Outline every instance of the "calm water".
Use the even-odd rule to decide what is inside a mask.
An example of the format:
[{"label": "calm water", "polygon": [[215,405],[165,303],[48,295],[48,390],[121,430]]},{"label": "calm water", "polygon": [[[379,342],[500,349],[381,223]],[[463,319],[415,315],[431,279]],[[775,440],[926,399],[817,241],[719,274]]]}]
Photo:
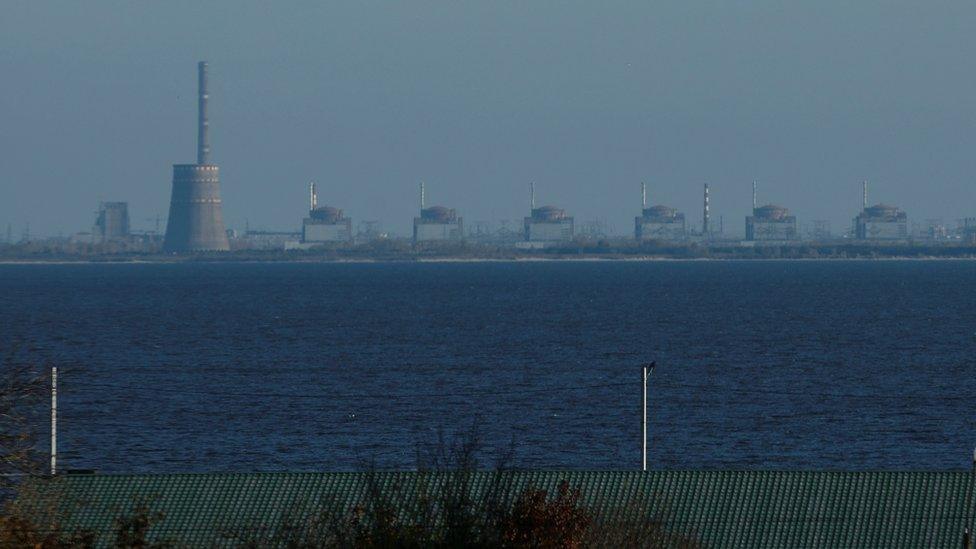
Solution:
[{"label": "calm water", "polygon": [[488,462],[514,444],[515,464],[526,467],[606,469],[640,466],[640,363],[653,359],[660,365],[651,378],[651,464],[663,468],[951,469],[967,467],[976,435],[976,306],[976,261],[785,262],[584,262],[562,263],[55,265],[0,266],[0,346],[19,340],[30,346],[33,358],[61,364],[61,445],[63,466],[111,471],[305,470],[414,467],[418,445],[436,440],[437,433],[478,428],[484,440]]}]

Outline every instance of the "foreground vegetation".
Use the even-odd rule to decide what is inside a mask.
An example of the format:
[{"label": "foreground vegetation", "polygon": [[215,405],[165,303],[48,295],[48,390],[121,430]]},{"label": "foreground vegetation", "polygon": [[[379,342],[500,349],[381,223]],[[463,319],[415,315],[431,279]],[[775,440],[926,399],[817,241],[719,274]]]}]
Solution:
[{"label": "foreground vegetation", "polygon": [[[417,450],[417,471],[408,483],[381,486],[376,475],[365,472],[366,494],[350,505],[327,501],[291,506],[274,517],[220,531],[214,545],[248,548],[278,547],[293,548],[337,547],[348,548],[549,547],[553,548],[612,547],[697,547],[693,538],[669,533],[662,523],[649,514],[649,501],[634,501],[620,506],[615,502],[584,502],[582,490],[564,481],[553,491],[533,486],[517,486],[504,458],[476,487],[473,479],[479,469],[480,441],[474,429],[448,443],[442,438]],[[171,548],[188,546],[179,539],[158,539],[152,528],[167,518],[155,509],[151,499],[130,502],[129,508],[117,510],[110,528],[93,529],[84,522],[85,511],[101,502],[79,501],[63,489],[62,477],[46,477],[35,444],[40,437],[33,426],[42,425],[46,410],[47,371],[24,359],[19,347],[8,345],[0,356],[0,469],[0,548],[81,549],[99,547],[136,548]]]}]

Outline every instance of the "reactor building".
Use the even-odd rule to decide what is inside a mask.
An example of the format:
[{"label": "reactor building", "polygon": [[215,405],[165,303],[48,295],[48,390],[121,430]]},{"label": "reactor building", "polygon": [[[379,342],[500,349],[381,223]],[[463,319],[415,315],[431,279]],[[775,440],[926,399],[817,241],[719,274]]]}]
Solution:
[{"label": "reactor building", "polygon": [[420,216],[413,219],[413,243],[437,241],[457,241],[463,239],[463,219],[457,215],[456,210],[440,206],[426,207],[424,183],[420,182]]},{"label": "reactor building", "polygon": [[646,185],[641,183],[642,215],[635,218],[635,237],[637,241],[654,240],[675,241],[684,240],[686,236],[685,216],[674,208],[658,205],[648,208],[647,201]]},{"label": "reactor building", "polygon": [[205,251],[229,251],[229,243],[222,216],[218,166],[211,163],[207,104],[209,99],[207,83],[208,67],[207,62],[199,62],[198,67],[198,146],[196,164],[177,164],[173,166],[173,176],[171,200],[164,244],[164,251],[179,253]]},{"label": "reactor building", "polygon": [[526,242],[568,242],[574,239],[574,218],[566,214],[565,210],[549,205],[536,208],[535,197],[535,188],[533,182],[530,186],[530,216],[524,218],[524,237]]},{"label": "reactor building", "polygon": [[753,206],[753,214],[746,217],[746,241],[785,241],[794,240],[798,238],[796,217],[789,214],[789,210],[783,207],[771,204],[759,207],[757,201],[757,185],[754,181],[752,198]]},{"label": "reactor building", "polygon": [[95,224],[92,233],[92,240],[97,243],[101,243],[118,240],[126,240],[130,235],[130,221],[127,202],[101,202]]},{"label": "reactor building", "polygon": [[344,216],[342,210],[328,206],[319,206],[316,185],[311,182],[310,187],[310,203],[309,216],[303,220],[302,235],[302,242],[308,244],[350,242],[353,238],[352,220]]},{"label": "reactor building", "polygon": [[854,220],[854,228],[855,238],[863,240],[907,240],[909,236],[907,214],[896,207],[880,203],[868,208],[867,182],[863,182],[862,191],[862,211]]}]

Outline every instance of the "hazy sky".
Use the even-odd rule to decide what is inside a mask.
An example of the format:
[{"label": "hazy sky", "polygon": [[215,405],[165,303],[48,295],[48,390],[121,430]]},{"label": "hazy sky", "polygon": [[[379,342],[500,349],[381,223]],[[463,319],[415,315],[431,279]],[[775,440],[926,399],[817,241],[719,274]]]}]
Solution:
[{"label": "hazy sky", "polygon": [[760,201],[783,204],[803,222],[828,219],[835,233],[843,231],[860,207],[860,180],[871,181],[871,200],[903,206],[913,222],[976,216],[976,68],[976,3],[919,1],[521,2],[212,2],[43,2],[6,0],[0,10],[0,227],[12,222],[16,236],[29,220],[33,233],[49,235],[90,229],[99,200],[128,200],[134,229],[152,228],[154,216],[167,217],[172,164],[195,161],[196,61],[210,61],[213,159],[221,168],[224,215],[229,228],[297,229],[307,208],[307,183],[313,179],[320,184],[320,203],[341,207],[354,221],[381,220],[384,228],[406,235],[417,210],[417,182],[426,181],[428,202],[456,208],[466,221],[519,220],[528,212],[528,182],[536,180],[538,202],[564,207],[581,222],[604,217],[618,233],[630,232],[640,204],[639,181],[648,182],[650,200],[685,210],[690,223],[700,224],[702,183],[712,184],[713,216],[724,215],[727,231],[740,233],[751,203],[751,180],[760,180]]}]

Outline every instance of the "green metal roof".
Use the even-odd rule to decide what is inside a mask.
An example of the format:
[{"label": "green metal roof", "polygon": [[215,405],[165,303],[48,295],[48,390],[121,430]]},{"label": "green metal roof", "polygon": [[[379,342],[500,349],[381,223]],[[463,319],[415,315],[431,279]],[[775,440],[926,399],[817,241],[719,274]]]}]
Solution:
[{"label": "green metal roof", "polygon": [[[503,474],[513,493],[530,486],[554,491],[562,479],[581,489],[583,502],[604,516],[637,511],[647,519],[657,518],[669,532],[689,535],[710,547],[760,548],[765,547],[959,547],[969,511],[966,501],[973,477],[964,472],[685,471],[620,472],[616,471],[569,472],[471,473],[472,493],[482,493]],[[382,473],[286,473],[126,475],[65,475],[48,484],[77,505],[68,522],[112,535],[114,518],[141,500],[165,516],[151,531],[152,539],[171,538],[197,547],[219,544],[223,533],[249,527],[277,524],[284,512],[333,505],[347,509],[364,502],[371,482],[404,507],[422,486],[441,483],[443,475],[386,472]]]}]

